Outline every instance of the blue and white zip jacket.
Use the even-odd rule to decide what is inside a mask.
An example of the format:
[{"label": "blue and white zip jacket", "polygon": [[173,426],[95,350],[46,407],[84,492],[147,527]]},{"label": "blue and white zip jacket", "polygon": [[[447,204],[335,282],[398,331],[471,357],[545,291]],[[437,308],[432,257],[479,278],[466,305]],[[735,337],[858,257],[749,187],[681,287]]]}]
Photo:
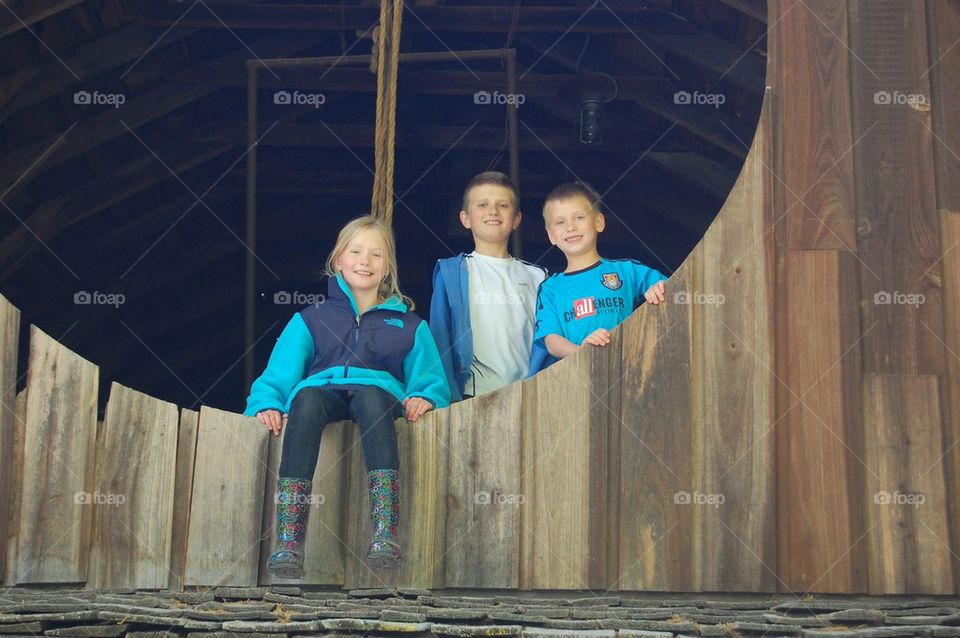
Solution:
[{"label": "blue and white zip jacket", "polygon": [[[429,326],[439,350],[453,401],[463,400],[463,393],[473,365],[473,337],[470,314],[469,295],[469,270],[465,253],[438,261],[433,275],[433,291],[431,301]],[[535,343],[531,353],[529,368],[531,374],[545,367],[551,357],[543,345]]]},{"label": "blue and white zip jacket", "polygon": [[376,386],[390,393],[400,401],[413,397],[422,397],[439,409],[450,405],[450,391],[437,348],[427,323],[414,313],[396,295],[360,314],[355,299],[340,275],[328,280],[328,295],[324,302],[307,307],[294,315],[280,335],[263,373],[252,385],[244,414],[251,417],[266,409],[288,412],[296,394],[305,387],[329,386],[335,390],[355,390],[368,386]]}]

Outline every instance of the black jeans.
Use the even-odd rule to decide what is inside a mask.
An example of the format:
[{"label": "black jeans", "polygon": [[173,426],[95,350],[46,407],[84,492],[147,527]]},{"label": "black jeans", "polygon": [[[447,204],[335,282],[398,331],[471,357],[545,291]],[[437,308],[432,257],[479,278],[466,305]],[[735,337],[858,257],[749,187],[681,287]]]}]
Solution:
[{"label": "black jeans", "polygon": [[279,476],[311,480],[316,469],[322,433],[326,424],[337,421],[351,419],[359,426],[363,455],[367,470],[382,469],[399,469],[397,439],[394,420],[402,414],[401,405],[393,395],[377,387],[370,386],[357,390],[335,390],[328,387],[307,387],[298,392],[289,411],[283,446]]}]

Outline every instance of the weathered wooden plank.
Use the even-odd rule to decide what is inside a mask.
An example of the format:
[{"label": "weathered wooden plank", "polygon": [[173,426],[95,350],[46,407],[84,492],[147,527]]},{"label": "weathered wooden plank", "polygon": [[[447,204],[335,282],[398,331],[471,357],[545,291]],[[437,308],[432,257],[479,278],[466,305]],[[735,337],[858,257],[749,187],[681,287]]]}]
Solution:
[{"label": "weathered wooden plank", "polygon": [[89,501],[93,478],[97,417],[98,368],[63,346],[34,326],[31,325],[25,420],[25,436],[17,551],[17,584],[84,582],[87,577],[87,564],[93,508]]},{"label": "weathered wooden plank", "polygon": [[523,382],[522,423],[534,425],[523,429],[522,445],[521,490],[525,500],[521,513],[520,587],[525,589],[602,588],[607,587],[608,485],[609,429],[619,416],[610,409],[608,396],[619,394],[619,376],[611,377],[610,360],[620,357],[621,332],[617,329],[612,343],[603,348],[589,347]]},{"label": "weathered wooden plank", "polygon": [[356,427],[352,428],[348,448],[352,451],[349,462],[350,485],[344,490],[348,492],[347,515],[346,588],[400,586],[431,588],[442,587],[446,523],[446,501],[440,496],[446,491],[449,426],[449,410],[430,411],[414,424],[402,419],[396,421],[400,459],[400,541],[403,560],[399,569],[378,571],[370,570],[365,559],[367,547],[371,537],[371,528],[366,469]]},{"label": "weathered wooden plank", "polygon": [[777,161],[777,245],[794,248],[852,248],[856,246],[856,224],[853,205],[853,167],[850,149],[855,140],[850,126],[849,52],[837,43],[847,39],[847,4],[845,0],[825,0],[820,2],[769,2],[770,23],[777,26],[770,38],[770,75],[768,82],[776,92],[773,117],[777,130],[790,136],[779,145]]},{"label": "weathered wooden plank", "polygon": [[446,487],[446,534],[444,587],[479,587],[514,589],[519,585],[520,512],[525,503],[525,495],[521,493],[521,430],[522,386],[516,382],[496,392],[455,404],[450,410],[447,458],[448,480]]},{"label": "weathered wooden plank", "polygon": [[723,503],[693,509],[699,536],[695,589],[714,591],[776,591],[775,573],[770,569],[776,562],[775,497],[774,377],[773,316],[774,245],[772,227],[771,122],[771,104],[767,101],[751,149],[735,187],[703,239],[702,286],[686,299],[693,305],[694,325],[703,340],[694,355],[702,385],[703,429],[697,438],[700,442],[697,485],[705,492],[722,496]]},{"label": "weathered wooden plank", "polygon": [[622,394],[619,424],[620,506],[618,531],[619,567],[615,585],[622,590],[690,591],[694,586],[692,556],[694,545],[694,497],[704,491],[695,470],[700,461],[694,450],[695,433],[704,427],[694,409],[694,372],[691,361],[696,344],[692,332],[692,304],[683,303],[684,295],[695,291],[694,273],[703,257],[702,241],[667,283],[667,303],[658,307],[644,307],[625,322],[622,328]]},{"label": "weathered wooden plank", "polygon": [[12,483],[14,479],[13,458],[14,432],[16,417],[17,356],[19,345],[20,311],[0,294],[0,515],[0,556],[0,583],[4,580],[9,519],[7,514],[13,495]]},{"label": "weathered wooden plank", "polygon": [[930,73],[931,93],[934,157],[936,172],[936,187],[938,207],[942,210],[960,211],[960,158],[957,153],[960,148],[960,127],[955,123],[960,122],[960,47],[956,46],[957,36],[960,32],[960,3],[931,1],[926,3],[930,46]]},{"label": "weathered wooden plank", "polygon": [[265,428],[254,419],[203,406],[200,411],[185,576],[185,585],[210,585],[253,586],[257,584],[262,509],[269,435]]},{"label": "weathered wooden plank", "polygon": [[[930,72],[934,160],[937,204],[940,222],[940,247],[943,261],[940,269],[947,368],[944,393],[947,398],[944,444],[949,496],[949,516],[952,521],[960,520],[960,159],[957,155],[960,144],[960,78],[960,47],[956,46],[957,35],[960,31],[960,2],[926,2],[930,47]],[[956,591],[960,590],[960,526],[952,524],[950,544]]]},{"label": "weathered wooden plank", "polygon": [[943,460],[941,402],[938,376],[866,375],[864,379],[864,418],[871,428],[871,435],[866,440],[866,454],[868,493],[871,497],[869,509],[869,584],[871,593],[945,594],[954,592],[949,542],[948,503]]},{"label": "weathered wooden plank", "polygon": [[852,152],[856,174],[856,209],[859,230],[858,253],[861,265],[862,324],[877,327],[864,335],[862,347],[865,372],[883,374],[945,374],[942,309],[939,282],[941,269],[935,189],[931,125],[929,61],[924,3],[881,0],[866,2],[858,0],[850,2],[850,47],[860,61],[851,67],[854,137],[864,137]]},{"label": "weathered wooden plank", "polygon": [[5,512],[7,519],[7,528],[5,536],[0,541],[4,544],[6,552],[5,561],[5,575],[3,581],[4,586],[11,586],[15,584],[17,549],[17,535],[19,531],[20,504],[22,496],[22,475],[24,448],[24,443],[26,436],[25,423],[26,401],[26,390],[24,389],[15,398],[15,419],[11,439],[10,463],[11,469],[9,488],[10,494]]},{"label": "weathered wooden plank", "polygon": [[[306,585],[344,585],[344,556],[346,552],[345,497],[350,455],[348,454],[349,432],[354,426],[349,420],[327,424],[322,437],[317,466],[314,474],[309,516],[305,539],[304,577],[296,582]],[[264,542],[261,548],[260,583],[265,584],[294,582],[272,577],[266,569],[266,561],[276,548],[276,523],[277,481],[286,426],[279,437],[270,436],[270,451],[265,490],[262,535]]]},{"label": "weathered wooden plank", "polygon": [[[945,338],[945,347],[947,351],[947,374],[945,380],[946,411],[943,438],[949,497],[949,513],[952,521],[960,520],[960,211],[940,211],[940,230],[943,255],[942,280]],[[960,526],[952,525],[950,542],[957,585],[960,585]]]},{"label": "weathered wooden plank", "polygon": [[777,320],[777,407],[775,423],[777,440],[777,571],[781,587],[794,591],[854,592],[866,590],[866,548],[863,544],[865,501],[861,407],[860,329],[855,257],[847,251],[825,250],[783,250],[778,257],[776,316]]},{"label": "weathered wooden plank", "polygon": [[91,497],[94,510],[94,520],[89,583],[94,588],[132,587],[142,589],[165,589],[170,578],[171,538],[174,508],[178,418],[177,406],[113,383],[98,441],[94,488]]},{"label": "weathered wooden plank", "polygon": [[199,415],[197,411],[183,408],[180,412],[177,441],[173,520],[171,535],[171,551],[168,588],[173,591],[183,590],[191,505],[192,498]]}]

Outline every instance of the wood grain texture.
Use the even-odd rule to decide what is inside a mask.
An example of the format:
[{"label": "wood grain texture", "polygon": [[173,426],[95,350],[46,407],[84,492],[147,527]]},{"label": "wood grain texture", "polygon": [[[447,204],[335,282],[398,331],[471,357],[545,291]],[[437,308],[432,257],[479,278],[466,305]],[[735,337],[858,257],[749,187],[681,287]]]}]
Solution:
[{"label": "wood grain texture", "polygon": [[175,486],[178,421],[178,407],[114,383],[111,387],[102,429],[98,436],[93,498],[94,520],[89,585],[96,588],[132,587],[142,589],[163,589],[169,582]]},{"label": "wood grain texture", "polygon": [[[960,520],[960,211],[942,211],[940,215],[941,244],[943,253],[942,280],[947,372],[945,380],[946,409],[944,429],[945,460],[949,494],[949,514],[952,521]],[[956,577],[955,586],[960,586],[960,525],[953,525],[951,539],[953,564]]]},{"label": "wood grain texture", "polygon": [[940,384],[937,376],[866,375],[864,379],[864,419],[871,433],[866,440],[866,453],[869,506],[869,592],[880,594],[919,593],[944,594],[954,592],[949,541],[948,506],[943,452]]},{"label": "wood grain texture", "polygon": [[200,411],[185,575],[185,586],[253,586],[257,584],[264,487],[269,435],[265,428],[255,419],[203,406]]},{"label": "wood grain texture", "polygon": [[10,493],[5,511],[8,523],[5,537],[0,539],[6,548],[4,586],[10,586],[15,585],[17,558],[17,536],[19,532],[20,503],[22,496],[22,474],[25,437],[26,389],[16,395],[14,427],[12,431],[10,457],[11,470],[9,487]]},{"label": "wood grain texture", "polygon": [[199,412],[183,408],[180,412],[177,443],[173,519],[171,534],[171,553],[168,588],[173,591],[183,591],[192,495],[199,416]]},{"label": "wood grain texture", "polygon": [[352,429],[349,448],[351,451],[349,484],[344,491],[348,493],[347,514],[346,584],[346,588],[405,586],[432,588],[442,587],[444,571],[444,555],[446,528],[446,501],[442,496],[446,491],[449,426],[449,410],[430,411],[414,424],[402,419],[396,421],[400,459],[400,514],[399,529],[402,560],[399,569],[375,571],[369,568],[365,558],[372,531],[370,519],[367,473],[355,425]]},{"label": "wood grain texture", "polygon": [[610,397],[619,395],[620,376],[612,374],[610,360],[620,360],[620,334],[617,330],[612,343],[603,348],[589,347],[556,364],[523,383],[522,422],[536,426],[523,429],[522,441],[521,492],[525,500],[521,513],[520,587],[532,589],[579,588],[605,588],[608,577],[607,570],[609,430],[619,417],[610,407]]},{"label": "wood grain texture", "polygon": [[778,258],[777,289],[777,409],[776,414],[777,454],[777,567],[779,587],[792,591],[857,592],[866,590],[865,516],[863,432],[861,421],[861,378],[856,274],[857,266],[851,253],[831,250],[783,250]]},{"label": "wood grain texture", "polygon": [[450,410],[447,456],[446,515],[446,540],[443,587],[457,587],[514,589],[519,585],[520,518],[527,499],[521,492],[521,474],[522,384],[516,383],[495,392],[455,404]]},{"label": "wood grain texture", "polygon": [[17,358],[19,345],[20,311],[0,294],[0,515],[0,583],[4,582],[9,519],[7,513],[13,493],[13,452],[16,415]]},{"label": "wood grain texture", "polygon": [[340,421],[326,425],[322,436],[317,466],[313,478],[310,510],[305,539],[304,577],[296,581],[273,578],[266,569],[266,562],[272,552],[276,550],[276,519],[278,471],[281,463],[283,441],[286,431],[286,426],[279,437],[270,436],[269,460],[265,485],[262,536],[264,540],[260,556],[260,584],[294,583],[308,585],[343,585],[345,575],[346,533],[345,498],[350,456],[348,446],[350,442],[349,432],[355,427],[351,421]]},{"label": "wood grain texture", "polygon": [[956,126],[960,119],[960,48],[957,44],[960,33],[960,3],[956,0],[944,0],[926,2],[929,45],[931,95],[934,157],[936,172],[936,188],[938,209],[960,211],[960,136],[960,127]]},{"label": "wood grain texture", "polygon": [[694,499],[705,490],[698,482],[700,461],[695,452],[695,432],[703,428],[694,411],[695,383],[692,357],[697,346],[692,333],[692,304],[680,302],[695,291],[694,272],[703,258],[703,246],[701,241],[682,266],[671,276],[667,286],[667,303],[658,307],[644,306],[626,321],[619,332],[622,339],[621,372],[623,376],[617,452],[620,467],[619,488],[619,567],[615,586],[621,590],[688,591],[696,588],[693,577],[695,566]]},{"label": "wood grain texture", "polygon": [[774,279],[773,262],[771,145],[770,107],[764,109],[747,161],[724,207],[705,235],[697,295],[691,298],[695,326],[701,344],[694,348],[694,360],[701,369],[703,417],[694,421],[703,424],[696,453],[700,490],[724,496],[722,505],[694,508],[695,525],[699,528],[696,589],[711,591],[775,591],[776,550],[775,515],[774,357],[772,300]]},{"label": "wood grain texture", "polygon": [[87,499],[92,491],[96,439],[98,368],[69,350],[35,327],[31,325],[25,420],[25,435],[17,552],[17,583],[77,583],[86,581],[93,505]]},{"label": "wood grain texture", "polygon": [[[946,472],[950,497],[948,501],[950,521],[960,521],[960,155],[960,128],[957,124],[960,120],[960,48],[957,43],[960,32],[960,1],[951,0],[944,2],[927,2],[927,24],[930,41],[930,72],[934,158],[937,204],[940,222],[940,247],[943,260],[940,270],[942,276],[944,336],[947,365],[945,384],[946,406],[945,418]],[[950,530],[955,592],[960,590],[960,525],[953,524]]]},{"label": "wood grain texture", "polygon": [[856,174],[856,210],[860,236],[858,240],[863,325],[877,327],[864,335],[862,347],[865,373],[885,374],[943,374],[945,370],[942,305],[939,284],[941,275],[940,246],[934,183],[934,154],[931,122],[929,60],[924,3],[890,0],[850,2],[850,48],[860,61],[851,68],[854,135],[863,138],[852,152]]},{"label": "wood grain texture", "polygon": [[793,248],[854,248],[856,244],[856,225],[853,202],[853,161],[850,150],[855,140],[850,123],[850,57],[846,48],[837,43],[847,39],[847,3],[843,0],[825,0],[814,2],[785,0],[768,3],[771,25],[776,25],[770,36],[770,59],[768,83],[777,92],[773,116],[778,136],[782,135],[783,143],[779,144],[776,173],[777,201],[777,245]]}]

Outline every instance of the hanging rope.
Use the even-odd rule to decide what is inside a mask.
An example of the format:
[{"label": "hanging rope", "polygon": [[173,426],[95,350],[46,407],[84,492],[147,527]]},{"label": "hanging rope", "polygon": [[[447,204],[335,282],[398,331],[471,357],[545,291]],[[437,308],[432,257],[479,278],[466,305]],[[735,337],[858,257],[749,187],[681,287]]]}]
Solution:
[{"label": "hanging rope", "polygon": [[379,36],[376,41],[377,73],[377,88],[375,142],[375,173],[372,198],[371,213],[392,223],[393,205],[393,184],[395,153],[395,130],[399,48],[403,10],[403,0],[381,0]]}]

